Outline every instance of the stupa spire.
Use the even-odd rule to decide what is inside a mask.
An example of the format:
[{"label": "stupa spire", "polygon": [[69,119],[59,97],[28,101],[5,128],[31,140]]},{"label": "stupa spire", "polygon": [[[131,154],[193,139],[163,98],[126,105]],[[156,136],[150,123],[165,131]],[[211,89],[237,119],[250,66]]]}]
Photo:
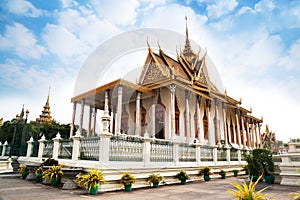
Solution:
[{"label": "stupa spire", "polygon": [[43,110],[42,113],[39,118],[36,119],[37,122],[46,123],[52,121],[52,118],[50,108],[50,89],[51,89],[49,85],[49,87],[48,94],[46,102]]},{"label": "stupa spire", "polygon": [[187,59],[188,61],[192,60],[190,59],[195,56],[195,55],[192,50],[189,39],[188,34],[188,29],[187,20],[187,16],[185,16],[186,24],[186,35],[185,46],[183,50],[183,54]]}]

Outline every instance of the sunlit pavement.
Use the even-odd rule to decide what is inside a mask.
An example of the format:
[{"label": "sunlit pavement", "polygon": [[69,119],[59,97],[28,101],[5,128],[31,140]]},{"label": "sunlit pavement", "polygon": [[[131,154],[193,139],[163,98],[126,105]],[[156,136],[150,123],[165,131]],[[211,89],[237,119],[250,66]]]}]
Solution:
[{"label": "sunlit pavement", "polygon": [[[103,199],[116,200],[120,199],[124,200],[131,199],[145,199],[168,200],[183,199],[196,200],[201,199],[205,200],[209,199],[218,200],[224,200],[235,199],[226,191],[233,188],[229,183],[234,181],[243,182],[246,176],[232,177],[228,177],[225,179],[213,179],[208,182],[200,181],[187,183],[186,185],[164,185],[157,188],[147,188],[135,189],[131,192],[120,191],[101,193],[101,191],[96,195],[89,195],[86,190],[76,189],[78,190],[64,190],[41,184],[37,184],[32,181],[23,180],[17,176],[0,176],[0,200],[29,200],[42,199],[44,200],[49,199],[53,200],[57,199],[64,200],[73,199],[71,200],[88,199]],[[269,186],[269,188],[264,192],[274,199],[279,200],[284,200],[289,199],[288,194],[300,190],[300,187],[294,186],[284,186],[276,184],[272,185],[268,185],[264,183],[260,183],[257,187],[259,189],[265,186]]]}]

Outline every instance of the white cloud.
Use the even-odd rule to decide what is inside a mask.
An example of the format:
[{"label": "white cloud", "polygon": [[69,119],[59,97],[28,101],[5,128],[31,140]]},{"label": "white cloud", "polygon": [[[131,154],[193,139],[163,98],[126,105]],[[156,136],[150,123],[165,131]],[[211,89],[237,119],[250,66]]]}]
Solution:
[{"label": "white cloud", "polygon": [[108,21],[115,24],[124,26],[127,25],[132,25],[135,23],[137,15],[137,9],[139,5],[139,1],[137,0],[117,1],[119,0],[104,1],[100,2],[95,0],[92,0],[92,6],[93,4],[95,10],[99,16]]},{"label": "white cloud", "polygon": [[37,9],[33,4],[25,0],[8,0],[7,3],[6,7],[8,10],[10,12],[17,15],[23,15],[29,17],[38,17],[42,15],[45,11]]},{"label": "white cloud", "polygon": [[215,3],[211,4],[210,3],[207,7],[208,16],[212,18],[218,18],[224,15],[229,13],[229,12],[233,11],[238,4],[236,1],[237,0],[229,0],[225,1],[216,1]]},{"label": "white cloud", "polygon": [[84,45],[75,35],[65,28],[64,27],[52,24],[47,24],[47,25],[44,30],[43,34],[43,38],[50,52],[56,55],[62,59],[63,60],[67,60],[73,58],[71,57],[79,56],[85,53],[89,50],[88,46]]},{"label": "white cloud", "polygon": [[275,6],[272,0],[263,0],[261,1],[260,1],[256,4],[254,8],[255,8],[256,11],[263,12],[268,12],[274,9]]},{"label": "white cloud", "polygon": [[300,60],[300,53],[299,55],[300,49],[300,39],[298,39],[291,47],[288,52],[288,55],[284,57],[280,60],[280,65],[288,70],[298,69],[299,71],[300,65],[299,66]]},{"label": "white cloud", "polygon": [[45,48],[44,47],[37,44],[38,42],[34,34],[27,28],[22,24],[18,23],[14,23],[11,25],[7,25],[5,31],[3,35],[0,35],[0,50],[11,50],[19,56],[23,58],[28,59],[32,58],[37,59],[41,57],[42,55],[46,55],[47,53]]}]

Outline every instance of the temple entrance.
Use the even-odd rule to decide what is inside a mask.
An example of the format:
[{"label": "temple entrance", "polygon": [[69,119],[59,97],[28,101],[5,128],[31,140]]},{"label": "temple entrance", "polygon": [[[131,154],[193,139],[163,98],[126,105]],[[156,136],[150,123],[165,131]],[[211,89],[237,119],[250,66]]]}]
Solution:
[{"label": "temple entrance", "polygon": [[203,127],[204,135],[204,139],[208,140],[208,121],[207,117],[206,110],[204,111],[203,122]]}]

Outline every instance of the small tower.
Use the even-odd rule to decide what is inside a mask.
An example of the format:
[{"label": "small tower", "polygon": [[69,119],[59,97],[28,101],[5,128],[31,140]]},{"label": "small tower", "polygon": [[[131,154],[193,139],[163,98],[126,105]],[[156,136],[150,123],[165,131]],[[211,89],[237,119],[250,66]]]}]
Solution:
[{"label": "small tower", "polygon": [[37,122],[42,123],[48,123],[52,121],[52,118],[50,108],[49,102],[50,94],[50,86],[49,88],[47,100],[46,102],[43,110],[42,113],[39,118],[36,119]]}]

